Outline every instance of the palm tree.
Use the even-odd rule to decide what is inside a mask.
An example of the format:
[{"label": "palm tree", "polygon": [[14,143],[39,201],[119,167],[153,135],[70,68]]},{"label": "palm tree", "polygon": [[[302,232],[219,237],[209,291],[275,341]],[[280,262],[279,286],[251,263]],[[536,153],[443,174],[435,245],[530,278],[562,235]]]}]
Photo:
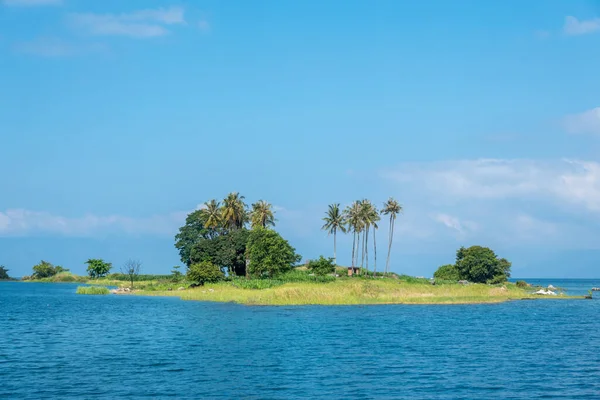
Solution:
[{"label": "palm tree", "polygon": [[232,192],[223,200],[222,215],[224,225],[231,230],[243,228],[248,219],[247,207],[244,202],[245,196],[240,196],[238,192]]},{"label": "palm tree", "polygon": [[205,218],[204,228],[215,231],[222,226],[222,215],[221,211],[220,204],[217,200],[213,199],[204,204],[205,207],[201,211]]},{"label": "palm tree", "polygon": [[263,200],[260,200],[252,205],[252,210],[250,214],[251,224],[251,228],[261,227],[265,228],[269,226],[274,226],[276,220],[274,216],[274,212],[271,204]]},{"label": "palm tree", "polygon": [[370,223],[373,228],[373,235],[374,257],[374,277],[376,276],[377,268],[377,259],[376,238],[376,232],[378,228],[377,222],[381,220],[378,209],[374,205],[370,204],[369,217]]},{"label": "palm tree", "polygon": [[361,221],[361,225],[364,231],[363,236],[362,250],[361,265],[361,269],[365,260],[366,262],[365,266],[366,270],[366,274],[368,275],[369,268],[368,263],[368,241],[369,231],[371,224],[371,218],[372,214],[371,211],[372,205],[369,200],[365,199],[359,202],[360,206],[359,211],[359,217]]},{"label": "palm tree", "polygon": [[386,263],[386,267],[385,274],[387,275],[389,271],[389,263],[395,225],[396,216],[403,211],[402,207],[394,198],[390,197],[383,205],[382,214],[390,216],[389,227],[389,232],[388,251]]},{"label": "palm tree", "polygon": [[339,203],[335,203],[330,205],[323,220],[325,223],[321,229],[328,231],[328,235],[333,233],[334,239],[334,264],[337,265],[336,246],[336,239],[337,231],[339,230],[345,234],[346,230],[345,224],[346,224],[345,218],[339,207],[340,205]]},{"label": "palm tree", "polygon": [[347,227],[346,228],[348,232],[352,231],[353,235],[352,254],[352,268],[354,268],[356,264],[355,260],[357,256],[358,252],[357,247],[357,236],[361,229],[361,223],[359,215],[360,205],[358,201],[354,201],[350,206],[347,206],[344,212],[344,219],[346,223]]}]

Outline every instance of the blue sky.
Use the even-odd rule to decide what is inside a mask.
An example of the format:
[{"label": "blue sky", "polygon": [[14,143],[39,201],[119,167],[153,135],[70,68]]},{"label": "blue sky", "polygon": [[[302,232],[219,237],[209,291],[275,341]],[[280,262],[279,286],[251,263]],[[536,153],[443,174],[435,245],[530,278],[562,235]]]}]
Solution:
[{"label": "blue sky", "polygon": [[[600,52],[600,1],[347,1],[257,2],[235,1],[168,1],[0,0],[0,262],[19,277],[42,258],[83,273],[86,258],[103,257],[119,267],[129,257],[142,259],[146,272],[166,272],[179,262],[172,238],[188,213],[206,200],[239,190],[251,202],[264,198],[276,206],[279,230],[306,259],[332,253],[332,240],[319,230],[326,204],[368,197],[378,205],[392,195],[404,205],[392,248],[392,270],[429,277],[439,264],[452,262],[457,246],[477,244],[489,246],[513,262],[513,275],[524,277],[597,277],[600,260]],[[338,260],[349,263],[351,237],[340,237]],[[383,223],[378,236],[381,266],[387,232]]]}]

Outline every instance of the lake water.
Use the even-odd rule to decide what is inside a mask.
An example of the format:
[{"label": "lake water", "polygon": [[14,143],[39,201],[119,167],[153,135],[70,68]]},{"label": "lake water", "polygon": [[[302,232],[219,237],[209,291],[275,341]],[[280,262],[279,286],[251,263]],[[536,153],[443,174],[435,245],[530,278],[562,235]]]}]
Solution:
[{"label": "lake water", "polygon": [[[174,298],[123,296],[84,296],[75,294],[76,285],[66,284],[0,283],[0,399],[197,399],[201,398],[286,399],[332,398],[339,399],[477,399],[558,398],[565,399],[600,398],[600,300],[568,300],[522,301],[491,305],[424,306],[410,305],[325,307],[321,306],[283,307],[252,307],[230,304],[187,302]],[[584,283],[587,289],[600,284],[597,280]],[[552,285],[568,287],[554,279]]]}]

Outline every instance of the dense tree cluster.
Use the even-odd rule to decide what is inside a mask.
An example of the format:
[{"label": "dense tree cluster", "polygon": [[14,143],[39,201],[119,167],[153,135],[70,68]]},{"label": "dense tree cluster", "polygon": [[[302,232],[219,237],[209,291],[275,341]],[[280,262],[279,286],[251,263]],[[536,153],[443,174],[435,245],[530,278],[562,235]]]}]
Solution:
[{"label": "dense tree cluster", "polygon": [[276,224],[275,213],[271,204],[263,200],[259,200],[248,207],[243,196],[236,192],[228,194],[221,203],[215,199],[207,201],[200,210],[196,210],[187,216],[185,225],[181,227],[175,238],[175,246],[179,251],[181,260],[188,268],[188,279],[200,283],[200,275],[213,271],[207,262],[213,265],[230,276],[253,276],[257,277],[274,276],[290,269],[300,260],[293,247],[271,228]]},{"label": "dense tree cluster", "polygon": [[511,263],[503,258],[498,258],[496,254],[489,248],[480,246],[472,246],[468,248],[461,247],[457,252],[455,264],[441,266],[434,274],[434,278],[448,280],[465,280],[477,283],[498,283],[505,282],[510,276]]}]

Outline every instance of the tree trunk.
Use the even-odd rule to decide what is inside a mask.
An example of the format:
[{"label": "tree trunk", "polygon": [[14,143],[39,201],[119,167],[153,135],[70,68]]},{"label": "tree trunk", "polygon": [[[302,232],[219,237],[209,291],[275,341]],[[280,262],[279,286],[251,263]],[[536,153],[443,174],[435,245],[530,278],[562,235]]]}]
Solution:
[{"label": "tree trunk", "polygon": [[368,245],[368,239],[370,227],[367,227],[365,233],[365,257],[366,263],[365,262],[366,269],[366,273],[368,277],[369,271],[369,264]]},{"label": "tree trunk", "polygon": [[364,267],[365,253],[365,232],[363,232],[363,235],[361,241],[361,271]]},{"label": "tree trunk", "polygon": [[355,251],[356,237],[356,233],[354,230],[353,235],[352,253],[351,267],[353,268],[352,273],[354,273],[355,259]]},{"label": "tree trunk", "polygon": [[389,264],[390,256],[392,241],[392,217],[390,214],[390,219],[388,237],[388,252],[386,262],[385,274],[387,275],[389,270]]},{"label": "tree trunk", "polygon": [[391,232],[389,245],[388,252],[388,259],[392,258],[391,257],[391,249],[393,241],[393,238],[395,226],[395,218],[391,223]]},{"label": "tree trunk", "polygon": [[376,277],[377,268],[376,264],[377,260],[376,241],[376,228],[374,227],[373,231],[373,235],[374,253],[374,277]]},{"label": "tree trunk", "polygon": [[336,231],[334,228],[334,265],[337,266],[336,248]]}]

